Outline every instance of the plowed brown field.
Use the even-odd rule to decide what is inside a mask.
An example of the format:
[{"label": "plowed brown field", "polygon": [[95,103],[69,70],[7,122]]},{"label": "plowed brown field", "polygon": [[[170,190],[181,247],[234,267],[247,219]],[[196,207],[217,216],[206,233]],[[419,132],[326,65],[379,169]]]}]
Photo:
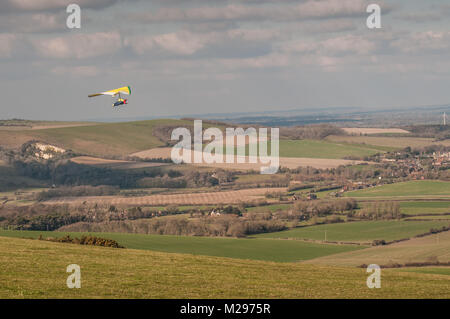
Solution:
[{"label": "plowed brown field", "polygon": [[69,197],[53,199],[45,202],[45,204],[71,204],[78,205],[85,202],[90,203],[105,204],[121,206],[161,206],[174,204],[175,205],[193,205],[226,204],[237,204],[241,202],[264,198],[266,193],[275,192],[286,191],[286,188],[256,188],[252,189],[247,189],[230,191],[198,193],[168,194],[166,195],[154,195],[134,197],[106,196]]}]

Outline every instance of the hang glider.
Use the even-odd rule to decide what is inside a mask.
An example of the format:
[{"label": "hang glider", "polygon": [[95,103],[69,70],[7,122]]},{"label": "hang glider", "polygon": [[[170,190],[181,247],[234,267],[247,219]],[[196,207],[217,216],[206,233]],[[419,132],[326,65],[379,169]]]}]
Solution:
[{"label": "hang glider", "polygon": [[127,99],[122,99],[121,94],[131,95],[131,90],[130,86],[125,86],[127,87],[123,87],[99,93],[88,95],[89,98],[98,96],[103,95],[108,95],[114,97],[118,95],[118,100],[113,103],[113,107],[119,106],[122,105],[127,104]]}]

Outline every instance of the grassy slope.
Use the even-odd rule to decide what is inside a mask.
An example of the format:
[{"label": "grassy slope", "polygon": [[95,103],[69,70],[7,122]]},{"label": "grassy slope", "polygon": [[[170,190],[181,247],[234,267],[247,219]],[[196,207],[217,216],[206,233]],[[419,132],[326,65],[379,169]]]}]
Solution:
[{"label": "grassy slope", "polygon": [[[214,238],[207,237],[173,236],[133,234],[111,233],[92,233],[93,235],[116,240],[122,245],[128,248],[190,254],[246,259],[263,260],[279,262],[290,262],[316,258],[322,256],[358,249],[358,246],[342,245],[316,244],[297,241],[291,241],[256,239]],[[41,233],[45,237],[61,237],[69,233],[72,237],[79,237],[84,234],[79,233],[32,231],[0,231],[0,236],[28,238],[38,238]]]},{"label": "grassy slope", "polygon": [[437,259],[441,262],[450,262],[450,232],[443,232],[441,233],[420,238],[416,238],[406,241],[384,246],[379,246],[357,251],[338,254],[331,256],[327,256],[307,261],[308,263],[347,266],[357,266],[363,264],[368,264],[375,263],[381,265],[385,265],[393,262],[402,264],[410,262],[423,262]]},{"label": "grassy slope", "polygon": [[81,152],[96,155],[126,155],[135,152],[160,146],[163,144],[159,139],[153,136],[153,130],[155,126],[162,125],[187,125],[191,122],[186,121],[168,120],[153,120],[147,121],[116,123],[111,123],[92,126],[63,128],[55,129],[41,130],[35,134],[47,141]]},{"label": "grassy slope", "polygon": [[393,196],[413,196],[436,195],[450,195],[450,182],[429,180],[424,180],[422,181],[412,181],[389,184],[384,185],[366,189],[344,193],[344,196],[349,197],[370,197]]},{"label": "grassy slope", "polygon": [[[383,153],[386,151],[394,150],[394,148],[379,146],[333,142],[322,140],[289,140],[283,139],[279,141],[279,156],[282,157],[294,158],[298,157],[305,158],[343,159],[350,157],[359,157],[369,156],[378,153]],[[223,149],[218,149],[219,153],[233,154],[232,149],[227,148],[224,144]],[[249,153],[249,145],[245,145],[245,149],[240,148],[247,156]],[[269,140],[267,147],[269,155],[271,152],[271,144]],[[238,147],[235,147],[235,152],[237,152]],[[260,149],[259,148],[256,144],[256,149]]]},{"label": "grassy slope", "polygon": [[328,136],[326,139],[331,142],[340,142],[355,143],[366,144],[384,147],[399,148],[404,148],[408,146],[413,147],[423,147],[435,144],[450,146],[450,140],[439,141],[435,141],[431,138],[406,137],[390,136],[338,136],[334,135],[332,136]]},{"label": "grassy slope", "polygon": [[450,215],[433,215],[429,216],[428,215],[424,216],[415,216],[409,217],[406,219],[411,220],[425,220],[423,219],[430,220],[450,220]]},{"label": "grassy slope", "polygon": [[436,202],[428,201],[421,202],[417,201],[413,201],[409,202],[400,202],[400,209],[402,213],[410,215],[426,214],[445,213],[450,213],[450,201],[440,201]]},{"label": "grassy slope", "polygon": [[[155,126],[163,125],[178,126],[185,126],[192,125],[192,121],[170,120],[151,120],[149,121],[126,122],[120,123],[112,123],[84,126],[45,129],[32,131],[28,130],[20,131],[0,131],[0,140],[17,140],[19,145],[25,141],[31,139],[37,139],[82,153],[101,156],[104,155],[126,155],[131,153],[164,145],[161,141],[152,134]],[[4,141],[7,145],[13,143]]]},{"label": "grassy slope", "polygon": [[[164,145],[161,141],[152,135],[154,126],[163,125],[189,127],[193,125],[192,121],[187,121],[163,119],[164,120],[155,120],[131,122],[98,124],[94,125],[33,130],[0,130],[0,145],[11,147],[17,147],[29,140],[37,139],[85,154],[99,156],[124,155],[157,147]],[[291,157],[331,158],[336,159],[352,156],[364,156],[388,150],[384,147],[358,144],[334,143],[328,141],[306,140],[280,140],[280,156]],[[208,128],[211,124],[204,124]]]},{"label": "grassy slope", "polygon": [[432,228],[436,228],[444,226],[448,226],[450,222],[444,221],[426,221],[422,222],[410,221],[364,221],[362,222],[354,222],[334,224],[319,225],[288,230],[280,232],[255,235],[255,237],[262,238],[296,238],[305,239],[324,240],[325,232],[329,241],[361,241],[365,242],[377,239],[392,240],[405,238],[427,232]]},{"label": "grassy slope", "polygon": [[[410,273],[387,270],[383,272],[382,289],[368,289],[366,285],[367,274],[365,269],[308,265],[302,264],[284,264],[223,258],[161,253],[147,251],[93,247],[10,238],[0,238],[0,298],[446,298],[450,297],[450,282],[447,276]],[[73,262],[81,266],[81,289],[67,289],[66,284],[67,276],[66,267]]]},{"label": "grassy slope", "polygon": [[446,275],[450,276],[450,267],[423,267],[419,268],[413,267],[411,268],[402,268],[401,271],[411,272],[429,274],[435,274]]},{"label": "grassy slope", "polygon": [[[417,215],[435,214],[439,214],[450,213],[450,201],[400,201],[399,204],[401,213],[412,216]],[[362,208],[370,207],[374,202],[360,202],[359,205]]]},{"label": "grassy slope", "polygon": [[338,143],[334,143],[326,141],[308,140],[280,140],[280,157],[299,157],[322,158],[340,159],[351,156],[355,156],[359,157],[372,155],[380,152],[384,152],[386,149],[382,147],[376,147],[369,145]]}]

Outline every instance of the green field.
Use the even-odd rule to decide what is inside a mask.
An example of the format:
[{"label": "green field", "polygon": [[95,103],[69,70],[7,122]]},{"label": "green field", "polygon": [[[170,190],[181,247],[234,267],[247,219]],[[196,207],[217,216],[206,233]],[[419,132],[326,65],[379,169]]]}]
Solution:
[{"label": "green field", "polygon": [[423,216],[417,216],[407,217],[407,220],[450,220],[450,215],[427,215]]},{"label": "green field", "polygon": [[384,147],[380,147],[368,145],[340,143],[335,143],[327,141],[311,140],[280,140],[280,157],[296,157],[319,158],[342,159],[348,157],[361,157],[368,156],[388,150]]},{"label": "green field", "polygon": [[397,149],[408,147],[417,148],[422,148],[427,146],[439,144],[441,145],[450,146],[450,140],[436,141],[435,139],[431,138],[410,137],[406,136],[402,137],[394,136],[367,136],[335,135],[331,135],[325,139],[332,142],[351,143],[359,143],[363,145],[369,144],[370,145],[374,145],[377,147],[385,147]]},{"label": "green field", "polygon": [[450,262],[450,231],[436,234],[400,242],[388,245],[372,247],[362,250],[348,252],[322,257],[316,259],[305,261],[306,263],[317,264],[323,264],[337,266],[358,266],[364,264],[370,264],[374,263],[380,265],[388,265],[394,263],[402,265],[408,263],[417,262],[421,263],[428,262]]},{"label": "green field", "polygon": [[450,276],[450,267],[423,267],[419,268],[414,267],[410,268],[402,268],[401,271],[410,272],[420,273],[427,274],[432,274],[445,275]]},{"label": "green field", "polygon": [[[402,201],[398,202],[400,209],[400,213],[410,216],[420,215],[437,214],[441,214],[450,213],[450,201],[441,200],[443,201]],[[360,208],[365,208],[373,205],[373,202],[360,202],[359,204]],[[425,216],[419,216],[420,218]]]},{"label": "green field", "polygon": [[290,238],[320,240],[325,240],[325,234],[328,241],[368,242],[376,239],[380,240],[383,239],[387,241],[406,238],[427,232],[432,228],[438,228],[444,226],[449,226],[450,221],[388,221],[364,221],[360,222],[353,222],[333,224],[318,225],[314,226],[295,228],[290,230],[279,232],[255,235],[256,238]]},{"label": "green field", "polygon": [[163,145],[163,142],[153,135],[153,130],[156,126],[163,125],[177,125],[181,126],[191,124],[193,124],[187,121],[169,120],[153,120],[147,121],[100,124],[101,125],[60,128],[55,129],[39,130],[35,134],[46,141],[69,148],[75,151],[95,155],[127,155],[131,153],[156,147]]},{"label": "green field", "polygon": [[[450,297],[450,282],[447,275],[433,275],[384,270],[382,289],[368,289],[366,285],[367,274],[365,269],[268,262],[163,253],[150,251],[83,246],[13,238],[0,238],[0,298],[446,298]],[[81,289],[67,289],[66,282],[69,274],[65,271],[67,266],[75,263],[81,267]]]},{"label": "green field", "polygon": [[450,196],[450,182],[430,180],[424,180],[422,181],[413,181],[394,183],[361,190],[353,191],[344,193],[344,196],[349,197],[389,197],[412,196]]},{"label": "green field", "polygon": [[[29,140],[36,139],[84,154],[98,156],[121,156],[165,145],[166,144],[154,135],[154,129],[159,126],[182,127],[193,127],[193,121],[163,119],[159,120],[113,123],[95,123],[84,126],[63,127],[34,130],[24,129],[20,130],[0,130],[0,145],[17,147]],[[393,149],[388,147],[317,140],[280,140],[280,157],[299,157],[322,158],[341,159],[347,157],[363,157]],[[205,128],[213,126],[211,124],[203,123]],[[270,151],[270,141],[268,147]],[[248,153],[248,144],[246,148]]]},{"label": "green field", "polygon": [[450,201],[422,201],[424,202],[416,201],[410,201],[406,202],[399,202],[401,214],[402,213],[409,215],[415,215],[445,213],[450,213]]},{"label": "green field", "polygon": [[[297,241],[254,239],[219,238],[203,237],[154,235],[113,233],[91,233],[92,235],[115,240],[127,248],[165,252],[225,257],[244,259],[262,260],[278,262],[291,262],[305,260],[342,252],[358,249],[361,247],[350,245],[336,245],[308,243]],[[27,238],[38,238],[41,233],[45,237],[61,237],[69,233],[72,237],[81,237],[82,233],[53,232],[37,231],[0,231],[0,236]]]},{"label": "green field", "polygon": [[[355,157],[360,158],[378,153],[383,153],[387,151],[393,150],[392,148],[379,146],[333,142],[322,140],[282,140],[279,141],[279,157],[295,157],[333,159],[344,159],[350,157]],[[233,148],[227,148],[224,144],[223,151],[219,148],[218,153],[232,153]],[[249,153],[249,145],[247,144],[243,150],[247,156]],[[267,149],[270,155],[271,144],[268,140]],[[237,152],[238,147],[234,147],[234,152]]]},{"label": "green field", "polygon": [[[342,159],[350,157],[355,157],[359,158],[385,152],[393,149],[386,147],[360,144],[338,143],[322,140],[279,140],[279,153],[280,157],[294,157],[317,158]],[[248,156],[249,146],[246,145],[245,151]],[[269,140],[268,145],[268,152],[270,153],[271,146]]]},{"label": "green field", "polygon": [[84,154],[101,156],[112,155],[120,156],[165,145],[162,141],[154,136],[154,128],[158,126],[188,127],[193,125],[192,121],[170,120],[156,120],[102,124],[83,126],[44,129],[38,130],[6,131],[0,131],[0,144],[11,144],[10,140],[17,140],[21,142],[33,139],[38,139],[46,142],[52,144]]}]

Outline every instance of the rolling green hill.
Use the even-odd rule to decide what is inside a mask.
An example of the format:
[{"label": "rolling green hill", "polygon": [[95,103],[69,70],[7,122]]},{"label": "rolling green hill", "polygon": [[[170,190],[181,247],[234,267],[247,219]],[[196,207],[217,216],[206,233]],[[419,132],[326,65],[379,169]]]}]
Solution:
[{"label": "rolling green hill", "polygon": [[386,196],[390,197],[411,196],[429,196],[450,195],[450,182],[431,180],[423,180],[419,181],[412,181],[389,184],[361,190],[348,192],[344,193],[344,196],[349,197],[382,197]]},{"label": "rolling green hill", "polygon": [[408,215],[429,214],[450,213],[450,201],[422,201],[424,202],[416,201],[409,201],[407,202],[400,202],[400,208],[401,212]]},{"label": "rolling green hill", "polygon": [[305,261],[306,263],[319,264],[324,264],[338,266],[358,266],[364,264],[369,264],[374,263],[380,265],[388,265],[394,263],[402,264],[414,262],[450,262],[450,232],[448,231],[432,235],[400,242],[388,245],[372,247],[367,249],[342,253],[328,256],[321,257],[316,259]]},{"label": "rolling green hill", "polygon": [[189,121],[167,120],[152,120],[150,121],[129,122],[117,123],[111,123],[89,126],[74,127],[40,130],[36,132],[36,136],[50,143],[69,148],[77,152],[100,156],[111,155],[127,155],[131,153],[164,145],[162,141],[153,135],[153,129],[158,126],[185,126],[191,124]]},{"label": "rolling green hill", "polygon": [[[368,289],[366,285],[367,274],[365,269],[268,262],[154,252],[150,251],[84,246],[41,241],[1,237],[0,242],[0,298],[450,298],[450,283],[448,276],[412,273],[389,270],[383,270],[382,281],[382,289]],[[66,282],[69,274],[65,271],[67,266],[75,263],[81,267],[81,289],[67,289]]]},{"label": "rolling green hill", "polygon": [[382,153],[390,149],[385,147],[359,144],[337,143],[320,140],[280,140],[280,157],[298,157],[321,158],[341,159],[351,157],[363,157],[373,155],[377,153]]},{"label": "rolling green hill", "polygon": [[161,119],[163,120],[155,120],[131,122],[113,123],[108,123],[84,126],[53,128],[34,130],[9,131],[5,130],[0,130],[0,144],[12,146],[16,140],[16,147],[29,140],[36,139],[77,152],[90,155],[103,156],[115,156],[127,155],[131,153],[165,145],[161,140],[154,136],[153,132],[155,127],[162,126],[185,127],[192,126],[192,122],[179,120]]},{"label": "rolling green hill", "polygon": [[360,222],[353,222],[333,224],[318,225],[314,226],[297,228],[280,232],[261,234],[253,236],[259,238],[296,238],[303,239],[324,240],[326,231],[326,237],[328,241],[340,241],[363,242],[371,241],[376,239],[388,241],[410,237],[427,232],[432,228],[438,228],[444,226],[449,226],[450,221],[364,221]]},{"label": "rolling green hill", "polygon": [[[152,235],[117,233],[92,233],[93,235],[118,241],[122,245],[128,248],[177,253],[188,253],[190,254],[247,259],[273,261],[278,262],[291,262],[310,259],[332,254],[344,252],[352,250],[361,249],[361,247],[352,245],[341,245],[319,244],[309,243],[297,241],[289,241],[257,239],[216,238],[206,237],[180,236]],[[61,237],[69,234],[73,237],[81,237],[83,233],[52,232],[38,231],[6,231],[0,230],[0,236],[27,238],[38,238],[41,233],[43,237]]]},{"label": "rolling green hill", "polygon": [[[13,147],[18,147],[27,141],[35,139],[83,154],[97,156],[123,156],[157,147],[164,146],[164,142],[154,135],[155,127],[192,127],[194,122],[185,120],[162,119],[155,120],[115,123],[92,123],[88,125],[47,128],[35,130],[28,129],[0,130],[0,146]],[[359,144],[339,143],[317,140],[280,140],[280,157],[301,157],[341,159],[347,157],[364,157],[389,150],[385,147]],[[217,126],[204,122],[203,127]],[[223,124],[218,127],[223,128]]]},{"label": "rolling green hill", "polygon": [[[450,213],[450,200],[433,201],[429,201],[425,200],[419,201],[409,200],[411,201],[402,201],[398,202],[400,209],[400,213],[410,216],[421,215],[432,215],[439,214],[443,217],[446,213]],[[364,208],[371,207],[376,199],[373,201],[364,201],[359,202],[359,208]],[[438,215],[434,217],[439,217]],[[418,216],[423,217],[425,216]]]}]

